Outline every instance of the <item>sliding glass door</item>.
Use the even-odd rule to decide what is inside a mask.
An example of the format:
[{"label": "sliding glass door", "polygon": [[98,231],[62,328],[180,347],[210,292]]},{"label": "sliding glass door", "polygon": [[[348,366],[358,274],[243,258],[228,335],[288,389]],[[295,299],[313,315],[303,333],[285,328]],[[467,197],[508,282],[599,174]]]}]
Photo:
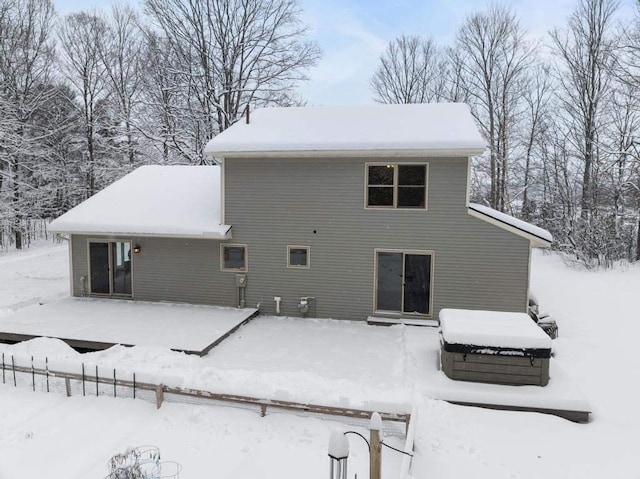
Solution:
[{"label": "sliding glass door", "polygon": [[376,311],[383,312],[423,315],[430,315],[431,270],[432,254],[425,252],[376,251]]},{"label": "sliding glass door", "polygon": [[127,241],[90,241],[89,248],[90,290],[91,294],[101,295],[124,296],[131,296],[132,292],[131,269],[131,242]]}]

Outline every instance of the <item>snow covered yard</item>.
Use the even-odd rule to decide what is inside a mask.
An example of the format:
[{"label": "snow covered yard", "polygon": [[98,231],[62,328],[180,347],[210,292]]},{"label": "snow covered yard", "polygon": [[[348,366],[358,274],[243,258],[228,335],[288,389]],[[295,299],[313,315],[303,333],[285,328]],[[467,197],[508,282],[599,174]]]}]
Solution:
[{"label": "snow covered yard", "polygon": [[[284,479],[325,478],[328,470],[327,439],[333,427],[367,433],[363,428],[347,426],[333,421],[272,412],[262,419],[257,412],[227,407],[214,407],[167,403],[158,411],[152,403],[127,399],[67,397],[56,394],[35,394],[30,391],[0,386],[0,477],[30,479],[40,478],[81,479],[106,477],[108,458],[130,446],[153,445],[159,447],[163,461],[175,461],[182,465],[181,479],[212,478],[246,479],[276,477]],[[368,463],[366,447],[356,443],[352,448],[350,465],[353,471],[363,471]],[[391,477],[399,465],[393,460],[386,465],[386,477]]]},{"label": "snow covered yard", "polygon": [[[115,347],[103,352],[80,355],[58,341],[42,339],[0,349],[8,353],[74,359],[143,372],[180,376],[186,385],[217,391],[324,404],[390,410],[416,404],[419,410],[414,476],[442,479],[473,475],[478,478],[619,478],[638,477],[634,447],[640,426],[636,407],[638,388],[635,372],[640,366],[640,359],[634,353],[635,338],[640,330],[635,312],[640,270],[637,266],[605,272],[588,272],[567,268],[557,256],[536,254],[532,266],[533,289],[544,308],[560,322],[560,338],[554,342],[554,362],[587,395],[593,410],[592,421],[584,426],[548,415],[488,410],[457,406],[431,399],[443,380],[428,374],[437,366],[437,351],[431,347],[435,330],[428,328],[374,327],[352,322],[263,317],[244,327],[202,359],[151,347],[127,348]],[[317,418],[298,418],[279,413],[260,418],[254,411],[239,411],[232,408],[166,404],[158,411],[150,404],[122,399],[68,398],[3,387],[0,396],[2,441],[11,441],[11,449],[0,448],[0,477],[31,477],[21,473],[21,461],[10,459],[49,454],[46,443],[36,441],[44,433],[68,440],[70,453],[58,450],[58,455],[78,461],[82,471],[101,471],[107,458],[129,445],[158,444],[165,459],[179,461],[186,468],[201,475],[212,470],[220,477],[288,477],[287,457],[292,458],[292,477],[299,477],[302,466],[305,477],[327,477],[326,447],[330,429],[337,423]],[[75,440],[84,433],[65,428],[62,417],[77,425],[123,424],[124,431],[94,434],[90,443]],[[305,453],[267,455],[272,446],[243,455],[243,448],[267,439],[275,444],[306,445]],[[40,276],[58,277],[60,292],[66,290],[66,253],[50,250],[65,260],[39,269]],[[33,438],[27,439],[20,417],[29,415],[32,410]],[[35,284],[21,293],[37,302],[40,297]],[[361,450],[350,467],[351,477],[366,453]],[[10,286],[0,295],[0,304],[12,304],[8,296],[12,294]],[[229,417],[225,436],[223,427],[208,417]],[[0,273],[9,275],[6,261],[14,256],[0,257]],[[294,420],[305,424],[289,433],[285,426]],[[227,451],[212,465],[212,451]],[[54,471],[48,477],[75,477]],[[202,416],[202,428],[189,419]],[[361,445],[351,440],[354,455]],[[265,463],[259,474],[253,467]],[[358,473],[365,478],[366,465]],[[231,465],[239,457],[241,466]]]},{"label": "snow covered yard", "polygon": [[67,242],[61,244],[43,243],[34,244],[29,249],[22,251],[0,252],[0,317],[9,310],[13,310],[42,301],[67,296],[69,291],[68,274],[69,263]]}]

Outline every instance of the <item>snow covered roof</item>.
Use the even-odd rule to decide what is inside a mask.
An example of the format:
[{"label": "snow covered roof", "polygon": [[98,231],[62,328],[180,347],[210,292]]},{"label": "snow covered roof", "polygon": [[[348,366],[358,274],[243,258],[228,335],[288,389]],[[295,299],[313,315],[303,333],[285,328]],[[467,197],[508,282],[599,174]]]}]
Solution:
[{"label": "snow covered roof", "polygon": [[489,218],[495,221],[498,226],[502,225],[513,228],[516,232],[520,232],[533,242],[535,246],[544,247],[550,246],[553,241],[553,236],[546,230],[501,212],[480,204],[470,203],[469,208],[470,210],[480,214],[479,218],[484,219],[483,217]]},{"label": "snow covered roof", "polygon": [[221,224],[220,166],[142,166],[120,179],[53,221],[49,226],[49,231],[59,233],[85,233],[128,234],[144,236],[168,236],[214,238],[226,238],[231,226]]},{"label": "snow covered roof", "polygon": [[209,141],[205,148],[205,154],[218,157],[239,156],[261,153],[266,154],[300,153],[329,154],[339,152],[343,154],[369,151],[405,153],[413,152],[470,156],[481,154],[485,149],[485,143],[476,126],[468,106],[460,103],[434,103],[430,104],[373,105],[350,107],[299,107],[259,109],[249,115],[249,124],[243,119]]},{"label": "snow covered roof", "polygon": [[439,314],[442,336],[445,341],[450,344],[481,346],[499,348],[530,349],[550,349],[552,345],[550,337],[525,313],[463,310],[457,309],[442,309]]}]

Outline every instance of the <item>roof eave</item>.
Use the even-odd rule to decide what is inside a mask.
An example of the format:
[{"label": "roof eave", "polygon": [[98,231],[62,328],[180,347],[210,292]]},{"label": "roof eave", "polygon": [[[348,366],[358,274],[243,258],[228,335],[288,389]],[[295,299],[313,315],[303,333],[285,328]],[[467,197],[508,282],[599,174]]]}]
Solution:
[{"label": "roof eave", "polygon": [[453,148],[431,149],[363,149],[353,150],[349,149],[343,150],[308,149],[304,150],[251,150],[235,151],[213,150],[205,151],[205,155],[216,158],[253,158],[258,157],[273,158],[277,157],[296,158],[314,158],[351,157],[355,158],[360,157],[464,157],[477,156],[483,154],[485,150],[485,147],[479,148],[474,147],[472,148]]},{"label": "roof eave", "polygon": [[497,219],[468,207],[467,210],[468,214],[474,217],[524,238],[530,241],[532,247],[543,248],[549,248],[552,243],[544,238],[538,236]]},{"label": "roof eave", "polygon": [[224,233],[203,232],[201,233],[147,233],[131,231],[95,231],[77,230],[59,229],[49,230],[50,233],[71,235],[94,236],[101,236],[120,237],[124,236],[133,237],[148,237],[186,239],[201,239],[224,240],[232,239],[232,227],[229,225],[224,225],[228,227]]}]

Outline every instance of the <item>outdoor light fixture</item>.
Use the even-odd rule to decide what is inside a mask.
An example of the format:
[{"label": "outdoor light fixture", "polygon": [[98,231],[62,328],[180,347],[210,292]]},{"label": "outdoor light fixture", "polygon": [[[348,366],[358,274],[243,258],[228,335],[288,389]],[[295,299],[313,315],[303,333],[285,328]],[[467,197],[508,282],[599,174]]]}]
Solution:
[{"label": "outdoor light fixture", "polygon": [[346,436],[340,430],[332,430],[329,441],[329,449],[328,453],[330,460],[330,479],[347,479],[347,463],[349,452],[349,445]]},{"label": "outdoor light fixture", "polygon": [[136,243],[133,248],[133,252],[136,253],[136,254],[141,252],[141,248],[140,244]]}]

